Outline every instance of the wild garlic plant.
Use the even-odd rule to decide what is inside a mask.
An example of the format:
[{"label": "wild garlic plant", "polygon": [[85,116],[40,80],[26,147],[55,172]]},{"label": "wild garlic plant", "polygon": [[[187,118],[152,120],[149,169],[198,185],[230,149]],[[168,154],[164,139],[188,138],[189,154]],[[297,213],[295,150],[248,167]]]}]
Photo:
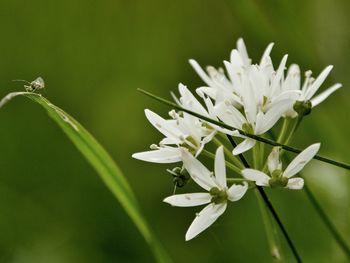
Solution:
[{"label": "wild garlic plant", "polygon": [[[262,142],[252,138],[255,134],[261,138],[276,139],[278,144],[288,144],[304,116],[310,114],[311,110],[342,86],[338,83],[319,93],[317,92],[333,68],[329,65],[314,79],[310,70],[306,72],[303,84],[299,65],[291,64],[286,72],[287,54],[283,57],[278,67],[274,68],[270,55],[273,45],[269,43],[259,63],[254,65],[249,57],[243,39],[238,39],[236,48],[231,51],[230,60],[223,62],[224,68],[217,69],[209,65],[205,71],[194,59],[189,61],[192,66],[204,83],[204,85],[196,89],[197,97],[184,84],[178,84],[179,96],[172,94],[176,104],[188,111],[170,110],[168,118],[164,118],[146,108],[145,113],[150,123],[164,136],[158,144],[151,145],[150,151],[135,153],[133,157],[147,162],[177,164],[167,170],[174,178],[175,187],[183,187],[191,181],[206,191],[200,190],[196,193],[173,194],[163,200],[173,206],[185,207],[206,205],[195,217],[185,236],[187,241],[195,237],[214,223],[225,211],[228,205],[239,200],[251,189],[258,188],[266,200],[262,187],[298,190],[304,188],[304,179],[297,175],[316,155],[320,147],[320,143],[312,144],[302,151],[289,163],[282,163],[281,158],[285,151],[279,147],[267,147]],[[214,160],[214,168],[207,168],[201,161],[203,156]],[[205,148],[209,143],[217,147],[215,154]],[[193,112],[205,117],[204,119],[189,113]],[[273,137],[277,130],[279,136]],[[252,160],[253,164],[249,165],[248,160]],[[223,123],[222,127],[214,123]],[[209,123],[208,118],[215,121]]]}]

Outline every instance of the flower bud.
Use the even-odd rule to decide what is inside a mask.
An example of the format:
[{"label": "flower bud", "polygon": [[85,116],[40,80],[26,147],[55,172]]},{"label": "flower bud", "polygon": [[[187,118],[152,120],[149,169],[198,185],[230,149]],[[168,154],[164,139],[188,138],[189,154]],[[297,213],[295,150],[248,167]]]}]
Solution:
[{"label": "flower bud", "polygon": [[294,104],[293,109],[298,113],[299,117],[305,116],[311,113],[312,105],[310,100],[305,100],[307,101],[296,101]]}]

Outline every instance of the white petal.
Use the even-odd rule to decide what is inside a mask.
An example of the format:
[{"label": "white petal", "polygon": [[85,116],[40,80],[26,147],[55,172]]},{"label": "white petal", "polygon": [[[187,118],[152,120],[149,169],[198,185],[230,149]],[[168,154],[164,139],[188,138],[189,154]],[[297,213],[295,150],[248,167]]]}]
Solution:
[{"label": "white petal", "polygon": [[234,130],[232,133],[232,136],[238,137],[243,139],[247,139],[250,138],[246,136],[241,134],[238,130]]},{"label": "white petal", "polygon": [[206,95],[215,100],[216,98],[216,92],[217,92],[215,88],[209,87],[200,87],[196,89],[196,93],[199,94],[197,95],[203,98]]},{"label": "white petal", "polygon": [[226,168],[225,163],[223,146],[221,146],[217,149],[215,157],[215,177],[218,183],[222,189],[227,187],[226,178]]},{"label": "white petal", "polygon": [[320,74],[317,78],[307,90],[305,96],[306,100],[310,100],[317,91],[319,88],[323,83],[329,74],[333,67],[332,65],[328,66],[320,73]]},{"label": "white petal", "polygon": [[227,203],[217,204],[211,203],[205,207],[200,213],[196,215],[196,217],[190,226],[187,232],[185,237],[186,241],[188,241],[195,237],[200,233],[206,229],[215,222],[218,218],[220,216],[225,212],[227,205]]},{"label": "white petal", "polygon": [[243,61],[245,66],[249,66],[250,65],[250,61],[246,48],[245,44],[242,38],[239,38],[237,42],[237,49]]},{"label": "white petal", "polygon": [[197,158],[204,148],[206,144],[210,142],[215,136],[217,132],[215,130],[210,133],[210,134],[203,138],[200,144],[200,146],[197,150],[195,156]]},{"label": "white petal", "polygon": [[171,91],[171,93],[170,91],[171,96],[176,103],[177,104],[181,106],[181,104],[179,100],[175,94],[175,93]]},{"label": "white petal", "polygon": [[203,97],[204,101],[205,104],[209,114],[210,118],[215,119],[216,119],[216,115],[214,107],[212,100],[208,97]]},{"label": "white petal", "polygon": [[291,108],[293,104],[293,102],[289,100],[283,100],[276,104],[271,108],[270,108],[266,114],[261,115],[257,115],[257,119],[256,123],[255,134],[259,135],[262,134],[271,129],[282,116],[285,112]]},{"label": "white petal", "polygon": [[224,64],[227,72],[230,79],[233,84],[233,86],[236,82],[238,77],[238,72],[240,71],[235,70],[234,66],[229,62],[228,61],[224,61]]},{"label": "white petal", "polygon": [[213,130],[213,131],[202,139],[202,144],[204,144],[208,143],[213,139],[217,132],[215,131],[217,130]]},{"label": "white petal", "polygon": [[270,56],[271,51],[274,45],[274,43],[270,43],[265,50],[263,55],[260,61],[260,67],[262,67],[266,66],[266,62],[267,62],[271,61],[268,59]]},{"label": "white petal", "polygon": [[224,102],[220,103],[214,107],[215,109],[216,115],[225,123],[235,128],[241,129],[242,125],[248,121],[244,118],[244,117],[241,112],[234,107],[230,105],[228,106]]},{"label": "white petal", "polygon": [[215,86],[215,84],[207,74],[201,67],[194,59],[190,59],[189,62],[193,68],[200,77],[208,86],[213,87]]},{"label": "white petal", "polygon": [[254,147],[254,146],[256,143],[256,141],[252,139],[248,138],[249,139],[246,139],[235,147],[232,153],[234,154],[232,155],[238,155],[247,151]]},{"label": "white petal", "polygon": [[233,68],[239,69],[243,67],[244,65],[243,59],[237,49],[233,49],[230,54],[230,62]]},{"label": "white petal", "polygon": [[260,171],[253,169],[249,169],[249,168],[247,169],[243,169],[242,172],[243,177],[248,180],[255,181],[256,185],[261,186],[269,186],[269,183],[270,177],[264,173]]},{"label": "white petal", "polygon": [[160,142],[159,144],[161,145],[165,145],[178,144],[179,142],[180,141],[176,139],[175,141],[174,138],[170,138],[166,137],[167,138],[163,138]]},{"label": "white petal", "polygon": [[151,111],[152,110],[145,109],[145,114],[150,123],[159,131],[164,135],[167,137],[171,138],[178,141],[178,143],[181,143],[180,137],[182,136],[182,132],[176,127],[176,121],[172,120],[166,120],[161,117],[157,114]]},{"label": "white petal", "polygon": [[156,163],[173,163],[180,162],[181,160],[181,153],[179,149],[180,148],[172,148],[168,147],[170,148],[161,148],[157,150],[147,151],[133,154],[132,157],[139,160]]},{"label": "white petal", "polygon": [[191,193],[189,194],[183,194],[173,195],[166,198],[163,201],[173,206],[182,207],[187,207],[203,205],[209,203],[210,203],[212,196],[208,193]]},{"label": "white petal", "polygon": [[294,101],[298,100],[301,94],[301,91],[299,90],[287,90],[282,92],[277,96],[273,99],[273,103],[277,103],[281,101],[282,100],[288,99]]},{"label": "white petal", "polygon": [[245,115],[249,123],[255,123],[256,119],[257,111],[257,100],[256,95],[257,91],[250,84],[250,80],[247,75],[248,74],[244,74],[243,77],[243,81],[244,89],[241,91],[243,92],[242,97],[244,108]]},{"label": "white petal", "polygon": [[288,183],[286,187],[286,188],[296,190],[302,189],[304,185],[304,181],[303,179],[298,177],[299,178],[293,178],[289,179]]},{"label": "white petal", "polygon": [[277,87],[278,87],[281,80],[282,79],[286,64],[288,56],[289,55],[285,55],[282,59],[278,69],[277,70],[276,74],[271,85],[271,95],[273,95],[276,91]]},{"label": "white petal", "polygon": [[280,148],[278,147],[273,147],[272,151],[271,152],[268,157],[268,168],[271,174],[274,170],[281,169],[281,165],[279,153]]},{"label": "white petal", "polygon": [[199,102],[189,90],[186,86],[180,83],[178,87],[179,91],[181,95],[180,101],[181,101],[183,106],[188,109],[198,113],[205,116],[209,117],[207,112],[200,102]]},{"label": "white petal", "polygon": [[283,90],[300,90],[300,69],[298,65],[296,64],[291,64],[288,70],[286,79],[284,84],[285,84],[289,85]]},{"label": "white petal", "polygon": [[217,185],[213,177],[211,172],[200,162],[190,154],[187,150],[183,149],[181,149],[181,154],[184,166],[189,173],[192,179],[200,186],[204,189],[208,191],[212,188],[217,186]]},{"label": "white petal", "polygon": [[316,143],[308,147],[295,157],[291,163],[288,166],[283,173],[283,176],[289,178],[293,176],[302,170],[307,163],[312,160],[312,159],[317,153],[320,147],[320,143]]},{"label": "white petal", "polygon": [[227,191],[228,196],[228,200],[233,201],[237,201],[241,199],[244,195],[248,189],[248,185],[245,181],[243,185],[233,184]]},{"label": "white petal", "polygon": [[329,96],[334,92],[343,86],[342,85],[342,84],[337,83],[321,93],[312,99],[311,100],[312,107],[314,107],[321,103],[322,102]]}]

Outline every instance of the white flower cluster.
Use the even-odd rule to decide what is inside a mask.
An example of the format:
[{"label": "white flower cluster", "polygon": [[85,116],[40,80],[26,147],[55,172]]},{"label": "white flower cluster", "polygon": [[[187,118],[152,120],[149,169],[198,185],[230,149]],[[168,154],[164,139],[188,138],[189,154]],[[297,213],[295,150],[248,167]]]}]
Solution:
[{"label": "white flower cluster", "polygon": [[[140,160],[157,163],[172,163],[183,162],[182,166],[170,171],[176,179],[175,184],[180,187],[186,184],[190,178],[207,192],[171,195],[163,200],[171,205],[184,207],[208,204],[197,216],[186,233],[186,241],[191,239],[210,226],[226,209],[227,201],[239,201],[248,189],[248,184],[269,187],[284,187],[290,189],[301,189],[305,183],[301,177],[292,178],[318,153],[320,144],[314,144],[302,151],[283,171],[280,159],[281,154],[279,147],[274,147],[266,159],[261,151],[259,155],[262,163],[266,162],[265,166],[250,168],[237,164],[240,160],[235,156],[259,148],[256,141],[241,134],[235,130],[225,129],[182,111],[178,112],[174,110],[169,112],[170,118],[165,119],[146,108],[145,113],[148,120],[165,137],[156,145],[151,145],[151,151],[136,153],[132,156]],[[310,113],[311,109],[325,100],[328,96],[341,87],[341,84],[335,84],[318,95],[314,96],[331,71],[332,66],[326,67],[315,80],[311,75],[311,71],[305,72],[305,79],[302,85],[299,66],[294,64],[290,66],[285,74],[287,55],[283,57],[281,62],[275,71],[270,56],[273,44],[268,45],[259,64],[252,64],[247,52],[243,39],[238,39],[237,48],[231,51],[230,61],[224,61],[226,72],[221,68],[217,69],[210,66],[204,71],[195,60],[190,60],[190,64],[202,79],[206,85],[196,89],[197,95],[203,100],[203,104],[193,95],[185,85],[179,84],[180,97],[173,96],[178,105],[208,118],[222,122],[232,127],[253,135],[264,136],[282,118],[294,121]],[[229,165],[237,168],[240,178],[226,178],[226,171],[227,162],[224,157],[224,143],[216,149],[214,173],[210,172],[198,159],[201,153],[208,152],[203,148],[215,138],[216,143],[226,136],[236,136],[242,140],[232,151],[230,158],[237,161]],[[230,153],[226,148],[225,153]]]}]

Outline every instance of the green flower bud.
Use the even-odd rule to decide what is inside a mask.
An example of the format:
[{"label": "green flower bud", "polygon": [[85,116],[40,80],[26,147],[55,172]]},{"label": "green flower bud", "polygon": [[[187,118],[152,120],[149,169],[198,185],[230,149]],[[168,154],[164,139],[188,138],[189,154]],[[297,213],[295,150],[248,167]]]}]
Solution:
[{"label": "green flower bud", "polygon": [[308,101],[296,101],[293,106],[293,109],[297,112],[300,117],[305,116],[311,113],[312,105],[310,100],[306,100]]}]

